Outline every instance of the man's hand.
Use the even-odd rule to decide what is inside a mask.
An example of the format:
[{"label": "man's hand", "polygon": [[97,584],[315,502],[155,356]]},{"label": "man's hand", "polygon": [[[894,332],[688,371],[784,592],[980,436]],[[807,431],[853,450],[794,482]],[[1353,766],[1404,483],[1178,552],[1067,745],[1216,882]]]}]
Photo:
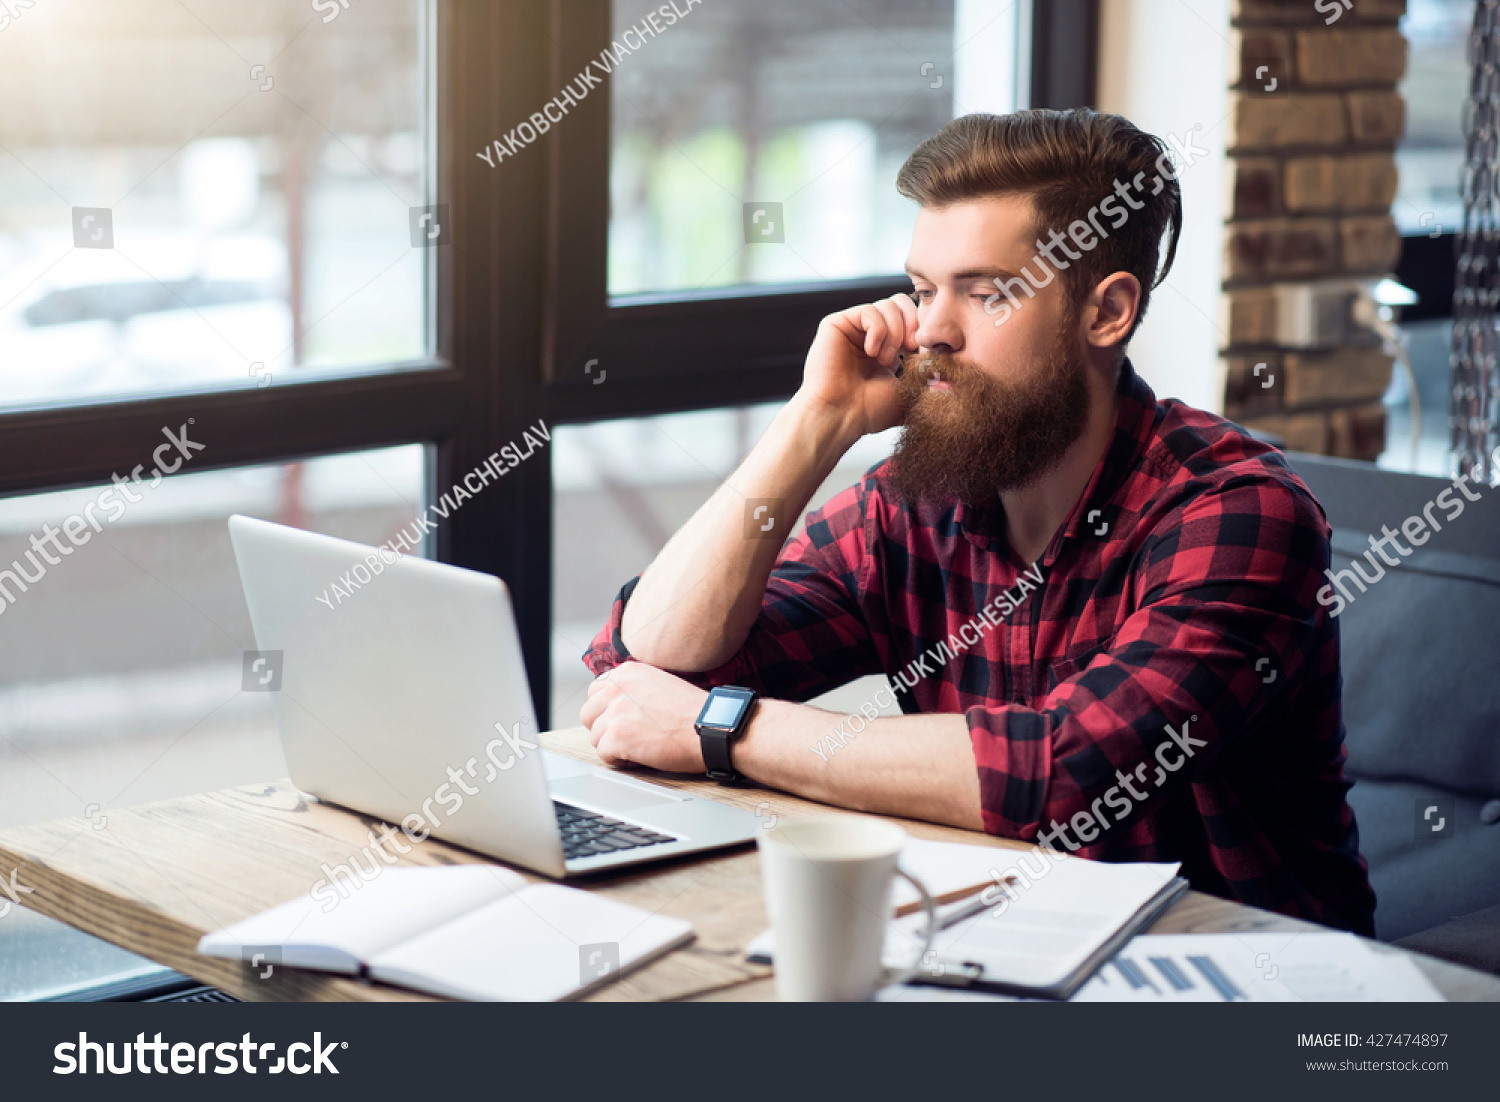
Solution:
[{"label": "man's hand", "polygon": [[[741,647],[755,624],[784,536],[846,452],[862,435],[892,427],[903,415],[900,387],[892,371],[902,350],[916,349],[917,311],[909,297],[898,295],[878,303],[854,307],[823,319],[807,356],[803,384],[775,418],[741,465],[664,547],[643,574],[623,614],[619,633],[630,653],[659,668],[701,672],[718,668]],[[746,538],[747,516],[757,500],[781,502],[775,539]],[[618,745],[607,734],[602,750]]]},{"label": "man's hand", "polygon": [[902,411],[897,381],[893,372],[903,352],[916,351],[917,309],[909,295],[898,294],[876,303],[859,305],[823,318],[806,359],[800,396],[840,410],[853,433],[865,434],[883,431],[900,423]]},{"label": "man's hand", "polygon": [[684,773],[703,773],[706,769],[694,723],[708,694],[684,680],[655,667],[636,661],[629,661],[600,676],[588,688],[588,699],[579,714],[601,759],[608,765],[637,764],[665,771]]}]

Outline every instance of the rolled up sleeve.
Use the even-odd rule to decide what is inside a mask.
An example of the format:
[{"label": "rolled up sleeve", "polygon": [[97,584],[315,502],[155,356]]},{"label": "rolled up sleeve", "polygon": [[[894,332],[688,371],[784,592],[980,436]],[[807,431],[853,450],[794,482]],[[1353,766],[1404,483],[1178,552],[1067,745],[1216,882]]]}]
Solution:
[{"label": "rolled up sleeve", "polygon": [[978,771],[985,830],[1029,841],[1061,824],[1086,846],[1119,824],[1140,818],[1207,769],[1229,744],[1254,728],[1272,700],[1314,673],[1321,612],[1314,598],[1328,560],[1326,521],[1312,498],[1276,480],[1246,478],[1202,494],[1157,526],[1138,557],[1144,565],[1133,581],[1138,607],[1119,628],[1109,646],[1033,706],[976,706],[966,711]]},{"label": "rolled up sleeve", "polygon": [[[804,530],[785,543],[768,580],[759,614],[741,648],[717,669],[696,673],[669,670],[703,688],[725,684],[741,685],[780,699],[805,700],[881,668],[860,600],[869,571],[868,532],[865,516],[865,482],[835,495],[824,507],[808,514]],[[582,658],[596,676],[631,658],[619,631],[625,608],[640,577],[626,584],[616,599],[607,622]]]}]

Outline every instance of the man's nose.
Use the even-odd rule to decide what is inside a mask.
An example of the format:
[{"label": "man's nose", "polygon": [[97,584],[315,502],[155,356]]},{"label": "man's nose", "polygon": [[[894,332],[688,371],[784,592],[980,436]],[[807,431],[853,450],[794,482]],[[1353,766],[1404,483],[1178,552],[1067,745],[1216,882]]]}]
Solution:
[{"label": "man's nose", "polygon": [[964,347],[963,332],[956,313],[954,296],[939,293],[925,309],[919,319],[919,324],[914,335],[919,346],[938,353],[956,354]]}]

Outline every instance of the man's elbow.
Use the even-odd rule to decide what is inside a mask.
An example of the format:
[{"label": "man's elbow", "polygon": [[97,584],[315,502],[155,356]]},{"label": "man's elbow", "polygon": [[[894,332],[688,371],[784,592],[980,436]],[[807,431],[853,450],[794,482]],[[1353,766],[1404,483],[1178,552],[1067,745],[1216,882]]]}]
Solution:
[{"label": "man's elbow", "polygon": [[631,625],[628,615],[621,623],[621,640],[631,658],[662,669],[682,674],[702,673],[718,668],[732,655],[732,651],[723,654],[723,642],[699,634],[670,629],[659,630]]}]

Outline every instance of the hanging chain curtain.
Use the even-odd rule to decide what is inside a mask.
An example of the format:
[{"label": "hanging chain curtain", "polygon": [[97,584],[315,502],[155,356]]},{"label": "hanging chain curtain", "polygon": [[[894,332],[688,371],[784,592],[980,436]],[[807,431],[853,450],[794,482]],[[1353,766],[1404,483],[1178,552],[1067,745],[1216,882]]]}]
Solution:
[{"label": "hanging chain curtain", "polygon": [[1451,434],[1454,473],[1482,483],[1500,483],[1492,453],[1497,445],[1497,406],[1500,402],[1500,363],[1497,359],[1497,310],[1500,300],[1500,126],[1500,0],[1477,0],[1469,44],[1470,94],[1463,113],[1467,155],[1463,179],[1463,225],[1455,243],[1457,255],[1453,323]]}]

